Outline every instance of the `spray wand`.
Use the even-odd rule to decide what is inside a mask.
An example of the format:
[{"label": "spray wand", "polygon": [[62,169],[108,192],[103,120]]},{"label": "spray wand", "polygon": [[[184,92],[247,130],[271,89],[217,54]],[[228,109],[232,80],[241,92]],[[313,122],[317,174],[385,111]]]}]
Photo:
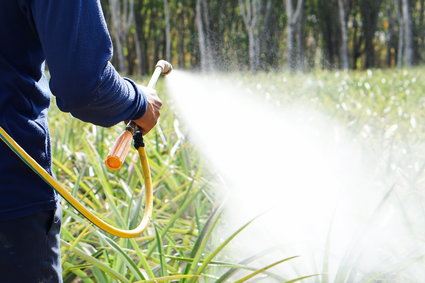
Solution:
[{"label": "spray wand", "polygon": [[[132,137],[134,140],[136,149],[143,147],[143,138],[140,130],[134,121],[130,121],[127,125],[125,131],[120,135],[111,151],[107,157],[105,161],[105,165],[111,170],[119,170],[121,167],[129,151],[131,144]],[[155,70],[147,86],[149,88],[155,88],[156,84],[158,80],[161,75],[167,75],[173,70],[172,65],[168,62],[164,60],[161,60],[156,63]]]},{"label": "spray wand", "polygon": [[[138,236],[144,232],[148,225],[152,213],[153,203],[153,189],[150,169],[141,131],[134,121],[130,121],[127,125],[125,131],[120,135],[110,153],[105,161],[106,166],[112,170],[118,170],[120,169],[129,150],[132,137],[134,140],[134,144],[138,152],[140,157],[146,190],[145,191],[146,201],[145,212],[139,225],[135,228],[131,230],[124,230],[113,226],[105,222],[90,211],[85,207],[60,184],[42,167],[10,136],[6,132],[1,126],[0,129],[0,139],[25,163],[49,185],[54,189],[78,211],[88,219],[88,220],[101,229],[113,235],[124,238],[133,238]],[[172,71],[172,65],[166,61],[161,60],[155,65],[155,70],[148,84],[148,88],[154,88],[161,74],[166,75]]]}]

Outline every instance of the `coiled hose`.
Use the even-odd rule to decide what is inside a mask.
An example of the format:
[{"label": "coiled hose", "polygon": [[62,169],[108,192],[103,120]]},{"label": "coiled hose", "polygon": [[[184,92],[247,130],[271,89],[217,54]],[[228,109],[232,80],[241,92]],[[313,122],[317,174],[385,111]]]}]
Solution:
[{"label": "coiled hose", "polygon": [[[25,163],[49,185],[54,189],[71,205],[91,222],[104,231],[116,236],[123,238],[133,238],[138,236],[144,232],[148,225],[152,213],[153,205],[153,189],[150,168],[144,145],[139,142],[137,150],[140,158],[145,186],[145,195],[146,199],[145,212],[140,223],[136,228],[129,230],[119,229],[105,222],[85,207],[73,196],[26,152],[1,126],[0,129],[0,139]],[[141,137],[141,133],[136,132],[134,136],[139,135],[137,138]]]}]

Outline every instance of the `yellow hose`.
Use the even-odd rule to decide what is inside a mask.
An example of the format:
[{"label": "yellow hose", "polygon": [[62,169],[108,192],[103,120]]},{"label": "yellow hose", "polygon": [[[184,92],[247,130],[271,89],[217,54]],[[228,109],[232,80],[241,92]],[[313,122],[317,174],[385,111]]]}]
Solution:
[{"label": "yellow hose", "polygon": [[0,137],[12,151],[36,173],[48,184],[53,188],[78,211],[88,219],[88,220],[101,229],[113,235],[123,238],[133,238],[138,236],[144,232],[148,225],[152,213],[153,205],[153,192],[151,175],[147,155],[144,147],[139,147],[138,151],[141,162],[146,190],[145,192],[146,200],[145,212],[139,225],[135,229],[129,230],[125,230],[117,228],[109,224],[102,220],[86,208],[63,187],[43,168],[16,143],[4,130],[1,126],[0,128]]}]

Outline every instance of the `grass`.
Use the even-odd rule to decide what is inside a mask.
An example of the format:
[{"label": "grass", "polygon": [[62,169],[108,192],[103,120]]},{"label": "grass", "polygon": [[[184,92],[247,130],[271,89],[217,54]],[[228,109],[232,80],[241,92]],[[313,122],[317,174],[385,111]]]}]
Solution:
[{"label": "grass", "polygon": [[[237,241],[237,237],[249,223],[241,224],[241,228],[220,243],[212,241],[215,228],[221,219],[222,204],[214,193],[214,178],[194,148],[186,138],[173,112],[166,104],[159,125],[145,138],[151,165],[155,195],[152,225],[141,237],[134,239],[121,239],[105,234],[92,225],[65,203],[62,232],[62,261],[64,282],[244,282],[256,277],[260,273],[272,282],[285,282],[284,278],[268,270],[279,263],[283,265],[294,258],[285,258],[259,269],[253,268],[248,264],[260,254],[239,263],[222,261],[225,256],[217,257],[229,241]],[[419,155],[425,157],[417,148],[423,141],[425,134],[425,96],[425,69],[418,68],[405,70],[372,70],[365,72],[317,72],[308,74],[262,73],[255,75],[231,75],[250,92],[276,104],[303,103],[324,111],[343,123],[357,138],[368,142],[370,151],[387,153],[387,159],[380,165],[390,171],[401,172],[407,182],[393,186],[390,193],[398,193],[401,197],[413,194],[423,199],[425,161],[417,165]],[[103,165],[103,160],[124,125],[106,129],[83,123],[59,111],[53,105],[49,115],[54,163],[54,171],[58,179],[88,207],[110,223],[125,228],[135,227],[143,211],[143,186],[140,182],[142,174],[135,150],[129,155],[124,168],[117,173],[109,172]],[[371,275],[360,282],[381,282],[391,274],[392,270]],[[353,277],[352,270],[340,267],[338,282],[349,282]],[[325,283],[324,276],[314,276],[313,280]],[[303,276],[286,282],[294,282],[308,278]],[[160,83],[160,93],[165,91]]]},{"label": "grass", "polygon": [[[215,261],[217,254],[250,223],[243,226],[222,243],[214,243],[212,235],[221,218],[223,206],[213,193],[214,182],[199,156],[179,128],[177,121],[172,112],[165,106],[160,124],[145,139],[152,171],[155,198],[152,222],[147,232],[135,239],[120,239],[105,233],[92,225],[64,201],[62,234],[62,261],[64,282],[193,282],[206,281],[213,282],[219,279],[224,282],[230,278],[239,278],[241,283],[260,273],[273,276],[268,270],[271,266],[267,266],[260,270],[254,269],[247,264]],[[61,112],[53,104],[49,116],[52,139],[53,168],[56,176],[78,199],[108,222],[119,227],[127,228],[134,227],[138,222],[143,211],[143,189],[141,168],[135,151],[131,152],[123,169],[117,173],[108,171],[103,164],[103,160],[124,126],[118,125],[109,129],[102,128],[81,122]],[[247,270],[250,276],[238,275],[238,270]]]}]

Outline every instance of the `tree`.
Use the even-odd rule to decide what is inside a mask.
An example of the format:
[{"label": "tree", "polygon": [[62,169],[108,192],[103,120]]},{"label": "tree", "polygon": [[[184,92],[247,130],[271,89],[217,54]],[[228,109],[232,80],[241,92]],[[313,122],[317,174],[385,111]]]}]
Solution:
[{"label": "tree", "polygon": [[374,1],[366,0],[360,0],[362,23],[363,23],[362,28],[364,36],[365,48],[365,63],[364,68],[371,68],[375,66],[375,53],[374,51],[375,47],[374,40],[377,27],[379,13],[381,8],[382,0],[372,0]]},{"label": "tree", "polygon": [[346,11],[346,1],[342,0],[338,0],[338,4],[339,16],[341,37],[340,54],[340,60],[341,58],[340,66],[342,69],[347,70],[349,69],[349,61],[348,40],[347,26]]},{"label": "tree", "polygon": [[134,11],[134,0],[109,0],[109,9],[111,17],[112,24],[114,31],[112,34],[115,40],[116,51],[115,53],[117,57],[119,71],[127,73],[127,70],[125,62],[124,45],[130,28],[133,23]]},{"label": "tree", "polygon": [[240,9],[245,25],[246,29],[248,33],[249,45],[249,63],[251,72],[257,72],[259,65],[259,51],[258,28],[259,19],[260,1],[258,0],[239,0],[239,5]]},{"label": "tree", "polygon": [[402,0],[402,18],[404,38],[404,62],[407,66],[411,66],[413,65],[414,57],[414,49],[413,30],[411,13],[410,4],[409,0]]},{"label": "tree", "polygon": [[397,57],[397,66],[399,67],[403,66],[404,56],[404,51],[405,45],[404,47],[405,40],[404,31],[405,31],[404,27],[404,23],[402,13],[401,4],[401,0],[394,0],[394,6],[397,12],[397,16],[399,25],[398,44],[398,49],[397,47],[398,52]]},{"label": "tree", "polygon": [[277,19],[275,11],[274,13],[276,3],[271,0],[267,0],[264,4],[264,16],[263,23],[261,31],[258,36],[259,40],[259,44],[258,46],[259,50],[260,62],[260,67],[265,70],[269,70],[274,64],[277,60],[274,59],[277,57],[278,49],[278,45],[275,44],[279,42],[276,38],[277,30]]},{"label": "tree", "polygon": [[396,14],[397,9],[395,9],[394,2],[392,1],[387,1],[385,9],[386,9],[386,13],[387,19],[386,23],[387,31],[386,56],[386,65],[389,67],[394,67],[397,61],[397,49],[398,51],[397,44],[398,44],[397,39],[396,33],[397,19],[397,12]]},{"label": "tree", "polygon": [[197,0],[196,5],[196,20],[198,32],[198,38],[200,55],[201,71],[211,71],[213,68],[213,63],[211,51],[211,45],[208,34],[209,28],[208,29],[209,20],[207,6],[205,0]]},{"label": "tree", "polygon": [[302,27],[300,26],[301,22],[304,5],[304,0],[296,0],[296,8],[294,9],[293,0],[285,0],[286,8],[286,13],[288,20],[287,30],[288,62],[290,70],[295,70],[301,67],[300,65],[303,58],[300,58],[300,54],[303,54],[302,49],[303,47],[300,40],[301,37]]},{"label": "tree", "polygon": [[323,55],[322,56],[322,65],[324,68],[331,69],[335,68],[337,59],[340,53],[338,49],[340,37],[338,35],[340,30],[339,25],[338,16],[334,16],[338,14],[338,12],[336,0],[319,0],[314,2],[316,5],[315,9],[318,20],[318,24],[317,25],[321,34],[321,47]]},{"label": "tree", "polygon": [[203,70],[233,70],[241,67],[247,67],[252,71],[263,70],[267,71],[280,68],[284,62],[290,70],[305,70],[316,67],[316,62],[322,62],[322,67],[329,68],[355,69],[361,67],[370,68],[384,66],[409,66],[425,59],[425,0],[249,0],[216,1],[210,0],[189,0],[185,1],[171,0],[101,0],[114,45],[114,53],[113,62],[119,71],[130,74],[148,73],[159,58],[164,58],[178,64],[180,68],[195,68],[199,67]]},{"label": "tree", "polygon": [[163,0],[164,2],[164,7],[165,23],[166,29],[165,27],[166,41],[166,54],[165,59],[171,61],[171,34],[170,19],[169,4],[168,0]]}]

